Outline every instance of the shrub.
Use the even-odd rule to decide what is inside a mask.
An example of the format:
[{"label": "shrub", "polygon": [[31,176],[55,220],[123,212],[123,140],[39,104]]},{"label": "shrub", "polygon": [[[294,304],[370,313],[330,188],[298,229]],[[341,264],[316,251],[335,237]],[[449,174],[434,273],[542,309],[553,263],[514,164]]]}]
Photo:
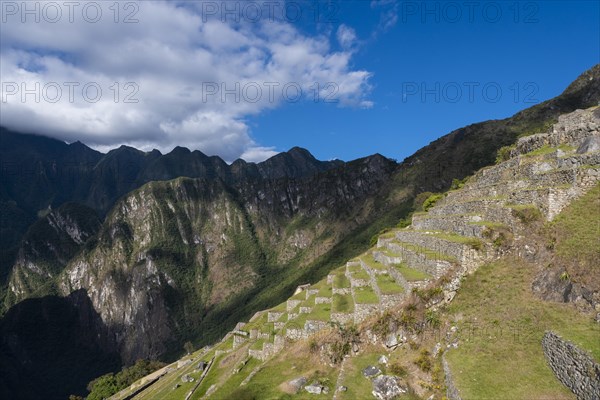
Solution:
[{"label": "shrub", "polygon": [[110,373],[99,377],[89,383],[88,388],[90,392],[86,399],[91,400],[98,400],[107,398],[127,387],[139,379],[167,365],[158,361],[139,360],[132,366],[124,369],[116,374]]},{"label": "shrub", "polygon": [[540,211],[537,207],[533,206],[529,206],[513,207],[513,215],[517,217],[522,223],[529,224],[535,221],[541,220],[542,216]]},{"label": "shrub", "polygon": [[423,192],[414,197],[415,198],[413,204],[415,211],[420,211],[418,212],[424,211],[423,208],[423,204],[427,198],[434,194],[431,192]]},{"label": "shrub", "polygon": [[450,190],[454,190],[461,189],[466,183],[469,179],[469,177],[466,177],[461,180],[459,179],[453,179],[450,189]]},{"label": "shrub", "polygon": [[431,359],[430,354],[426,349],[422,349],[418,357],[414,362],[414,364],[418,366],[423,372],[427,372],[431,371],[433,364]]},{"label": "shrub", "polygon": [[496,160],[496,164],[506,161],[510,158],[510,154],[512,150],[516,148],[514,144],[510,146],[504,146],[499,149],[497,153]]},{"label": "shrub", "polygon": [[435,205],[439,200],[443,198],[443,194],[437,193],[433,194],[426,199],[423,203],[423,211],[427,211]]},{"label": "shrub", "polygon": [[441,323],[441,321],[438,315],[435,311],[431,310],[428,310],[425,315],[425,319],[427,323],[428,323],[430,327],[435,328],[439,327]]},{"label": "shrub", "polygon": [[408,372],[406,368],[402,365],[396,362],[397,363],[392,363],[389,367],[389,371],[393,374],[400,377],[404,377],[407,376]]}]

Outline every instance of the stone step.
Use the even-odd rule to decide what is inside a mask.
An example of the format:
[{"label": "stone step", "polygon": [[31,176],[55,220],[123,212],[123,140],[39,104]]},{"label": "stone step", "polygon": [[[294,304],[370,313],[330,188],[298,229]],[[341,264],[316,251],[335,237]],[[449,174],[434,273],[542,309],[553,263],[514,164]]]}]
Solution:
[{"label": "stone step", "polygon": [[485,220],[481,215],[446,215],[442,216],[438,215],[431,215],[427,213],[425,214],[414,214],[412,218],[412,227],[417,230],[423,230],[446,231],[460,235],[473,237],[482,238],[487,227],[482,224]]},{"label": "stone step", "polygon": [[437,279],[441,276],[457,262],[444,254],[412,244],[395,241],[391,239],[379,239],[377,246],[385,248],[396,256],[398,263],[402,262],[410,267],[424,272]]},{"label": "stone step", "polygon": [[541,170],[525,178],[513,178],[507,181],[498,182],[485,186],[481,186],[474,184],[465,187],[461,190],[448,192],[447,196],[443,199],[443,203],[457,203],[485,198],[500,198],[509,196],[513,192],[521,190],[529,190],[534,188],[549,187],[561,187],[577,185],[581,179],[580,175],[587,172],[580,168],[572,169],[559,169]]},{"label": "stone step", "polygon": [[562,188],[556,187],[554,188],[542,188],[522,190],[513,192],[507,199],[507,206],[516,205],[535,205],[543,214],[547,220],[551,220],[567,205],[580,194],[581,190],[576,187],[564,187]]},{"label": "stone step", "polygon": [[485,257],[486,246],[484,242],[478,238],[468,237],[442,232],[428,231],[400,230],[395,233],[396,239],[401,242],[411,244],[432,250],[437,254],[449,256],[456,260],[462,264],[471,264],[481,262]]},{"label": "stone step", "polygon": [[504,208],[506,202],[506,198],[479,198],[477,199],[469,200],[462,202],[447,202],[444,200],[441,201],[428,211],[428,215],[440,216],[451,215],[480,214],[488,212],[490,210],[496,210]]}]

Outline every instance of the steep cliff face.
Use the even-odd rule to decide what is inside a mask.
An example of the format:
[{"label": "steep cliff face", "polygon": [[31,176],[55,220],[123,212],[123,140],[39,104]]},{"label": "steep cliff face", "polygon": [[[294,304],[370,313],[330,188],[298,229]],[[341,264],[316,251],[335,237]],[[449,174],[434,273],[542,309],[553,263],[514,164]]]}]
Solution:
[{"label": "steep cliff face", "polygon": [[52,279],[58,275],[71,259],[83,246],[86,241],[97,233],[101,223],[94,210],[82,205],[74,203],[66,203],[56,210],[47,210],[47,214],[31,226],[25,235],[17,254],[17,258],[10,275],[8,295],[4,303],[9,306],[29,297],[53,293]]},{"label": "steep cliff face", "polygon": [[0,127],[0,177],[2,181],[0,188],[0,220],[2,224],[0,230],[0,287],[4,282],[15,262],[21,241],[28,228],[36,221],[39,213],[49,207],[56,208],[67,202],[75,202],[89,206],[103,217],[109,212],[118,198],[148,182],[168,180],[183,176],[213,180],[218,179],[230,184],[252,180],[293,179],[304,178],[343,165],[341,161],[326,162],[317,160],[305,149],[295,148],[257,164],[239,160],[230,165],[217,156],[210,157],[200,152],[178,147],[164,156],[157,150],[145,152],[126,146],[122,146],[105,154],[93,150],[79,142],[69,144],[41,136],[16,133]]},{"label": "steep cliff face", "polygon": [[118,202],[108,216],[96,239],[69,263],[59,281],[60,290],[65,295],[75,290],[86,289],[93,305],[106,325],[116,334],[121,354],[127,363],[141,357],[157,357],[167,352],[169,344],[181,343],[182,339],[203,338],[203,318],[219,318],[220,306],[230,303],[232,299],[256,289],[279,283],[271,280],[273,274],[289,278],[342,240],[359,220],[373,219],[376,210],[368,206],[375,194],[381,193],[384,183],[395,170],[395,163],[380,156],[373,156],[306,179],[259,180],[232,187],[219,180],[181,178],[165,182],[152,182],[131,193]]}]

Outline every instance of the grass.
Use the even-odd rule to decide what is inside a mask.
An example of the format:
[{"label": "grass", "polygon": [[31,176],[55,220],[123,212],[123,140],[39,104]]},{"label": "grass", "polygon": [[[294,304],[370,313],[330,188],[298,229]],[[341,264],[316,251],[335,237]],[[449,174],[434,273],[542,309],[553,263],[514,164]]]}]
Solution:
[{"label": "grass", "polygon": [[352,278],[355,279],[360,279],[369,282],[370,280],[370,276],[361,266],[361,269],[357,271],[352,273]]},{"label": "grass", "polygon": [[448,351],[447,358],[462,398],[493,399],[501,392],[503,398],[554,399],[573,398],[572,394],[555,378],[545,359],[541,345],[541,340],[546,330],[552,330],[586,350],[590,351],[596,359],[600,359],[600,329],[591,318],[578,313],[571,305],[545,302],[533,296],[531,292],[531,282],[535,274],[532,268],[517,261],[504,260],[495,264],[485,265],[465,280],[458,295],[448,308],[449,316],[459,328],[459,348]]},{"label": "grass", "polygon": [[493,228],[508,228],[505,224],[497,222],[491,221],[472,221],[474,222],[469,222],[469,225],[484,226],[484,227]]},{"label": "grass", "polygon": [[329,387],[330,393],[333,393],[337,375],[337,369],[321,363],[318,358],[305,351],[298,350],[300,345],[289,347],[288,352],[283,352],[266,362],[250,381],[247,386],[237,387],[230,381],[225,382],[224,386],[235,388],[224,396],[210,396],[212,398],[236,400],[247,399],[314,399],[316,396],[303,390],[295,395],[286,392],[285,384],[294,379],[303,376],[311,383],[316,380]]},{"label": "grass", "polygon": [[372,253],[368,253],[361,257],[362,261],[369,267],[372,269],[381,271],[382,270],[387,270],[386,266],[375,260],[373,255]]},{"label": "grass", "polygon": [[354,310],[354,302],[351,295],[334,294],[332,304],[332,311],[336,313],[352,313]]},{"label": "grass", "polygon": [[264,339],[257,339],[251,346],[250,348],[254,350],[262,350],[264,345],[265,341]]},{"label": "grass", "polygon": [[361,304],[375,304],[379,303],[379,299],[378,299],[377,295],[369,285],[365,287],[358,287],[354,289],[354,296],[356,303]]},{"label": "grass", "polygon": [[525,154],[523,155],[527,157],[532,157],[545,155],[553,153],[557,151],[557,150],[561,150],[567,152],[571,152],[575,150],[575,148],[571,146],[565,145],[564,144],[557,147],[553,147],[546,145],[543,146],[538,149],[535,150]]},{"label": "grass", "polygon": [[361,271],[363,270],[362,265],[361,267],[360,263],[358,259],[357,260],[352,262],[356,262],[347,266],[347,268],[350,273]]},{"label": "grass", "polygon": [[349,279],[343,274],[341,273],[334,276],[333,284],[334,288],[339,289],[346,288],[350,288],[351,285]]},{"label": "grass", "polygon": [[432,233],[431,236],[455,243],[467,245],[476,250],[481,250],[483,244],[481,240],[477,238],[465,236],[449,233],[443,233]]},{"label": "grass", "polygon": [[408,282],[415,281],[420,281],[430,279],[431,275],[419,270],[409,267],[403,263],[393,266],[403,275],[403,276]]},{"label": "grass", "polygon": [[379,288],[381,293],[386,295],[399,294],[404,292],[404,288],[400,285],[396,283],[394,279],[388,274],[381,274],[376,277],[377,285]]},{"label": "grass", "polygon": [[340,392],[338,398],[347,400],[364,399],[374,398],[372,394],[371,395],[372,385],[368,379],[363,376],[362,371],[368,366],[372,365],[381,368],[383,367],[378,362],[378,357],[377,353],[371,352],[365,352],[365,353],[349,359],[345,369],[346,369],[343,385],[347,386],[347,392]]},{"label": "grass", "polygon": [[216,399],[220,399],[231,398],[232,394],[240,385],[243,380],[257,367],[262,363],[255,358],[251,357],[244,366],[240,369],[238,373],[234,374],[222,385],[219,388],[211,397]]},{"label": "grass", "polygon": [[600,258],[600,183],[580,198],[574,201],[557,216],[553,222],[546,225],[551,237],[551,241],[554,245],[557,255],[561,258],[570,274],[575,280],[584,284],[595,290],[600,289],[600,268],[598,262]]}]

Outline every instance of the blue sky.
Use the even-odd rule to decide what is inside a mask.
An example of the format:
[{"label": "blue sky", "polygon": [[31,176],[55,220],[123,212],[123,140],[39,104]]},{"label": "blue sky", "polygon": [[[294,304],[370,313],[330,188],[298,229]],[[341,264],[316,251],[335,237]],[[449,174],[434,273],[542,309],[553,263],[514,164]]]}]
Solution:
[{"label": "blue sky", "polygon": [[[178,144],[232,161],[239,157],[256,162],[297,145],[309,149],[317,158],[349,160],[376,153],[400,160],[451,130],[482,120],[504,118],[536,103],[556,96],[582,72],[600,62],[600,1],[481,1],[467,2],[378,0],[332,1],[286,0],[252,2],[200,0],[196,1],[164,1],[120,2],[117,14],[112,2],[101,2],[101,18],[83,4],[71,15],[66,8],[54,10],[37,1],[39,16],[28,14],[20,2],[2,2],[0,78],[2,101],[1,125],[17,130],[42,134],[70,142],[79,140],[104,152],[125,143],[146,150],[157,148],[166,153]],[[294,103],[284,96],[281,87],[299,88],[304,96]],[[278,84],[271,99],[266,85]],[[319,101],[314,101],[314,87],[320,87]],[[262,89],[259,97],[252,95],[254,85]],[[271,14],[265,12],[266,4],[276,5]],[[235,91],[234,95],[223,95],[223,88]],[[336,103],[324,102],[331,97]]]},{"label": "blue sky", "polygon": [[[457,128],[484,120],[505,118],[522,109],[560,94],[580,73],[600,62],[600,1],[557,1],[519,2],[517,8],[521,13],[515,15],[514,2],[475,2],[481,5],[473,11],[473,23],[468,20],[468,8],[462,5],[463,18],[454,23],[443,17],[456,18],[452,8],[443,8],[447,2],[437,2],[438,13],[433,5],[428,9],[432,14],[422,15],[421,1],[399,3],[397,24],[373,37],[378,22],[377,13],[366,1],[348,1],[339,8],[340,20],[354,28],[362,43],[353,64],[373,73],[371,99],[375,104],[372,109],[360,110],[311,103],[289,105],[253,119],[253,132],[260,141],[284,149],[295,144],[308,148],[318,157],[324,159],[335,157],[347,160],[378,152],[384,155],[401,160],[435,139]],[[501,6],[502,17],[495,23],[494,5],[489,5],[484,15],[483,8],[490,3]],[[432,93],[422,98],[421,91],[423,83],[425,88],[439,94],[439,99]],[[414,92],[414,83],[418,84],[418,93],[403,98],[402,94]],[[503,92],[496,101],[496,84]],[[469,97],[469,87],[473,88],[473,102]],[[482,88],[488,83],[488,93]]]}]

